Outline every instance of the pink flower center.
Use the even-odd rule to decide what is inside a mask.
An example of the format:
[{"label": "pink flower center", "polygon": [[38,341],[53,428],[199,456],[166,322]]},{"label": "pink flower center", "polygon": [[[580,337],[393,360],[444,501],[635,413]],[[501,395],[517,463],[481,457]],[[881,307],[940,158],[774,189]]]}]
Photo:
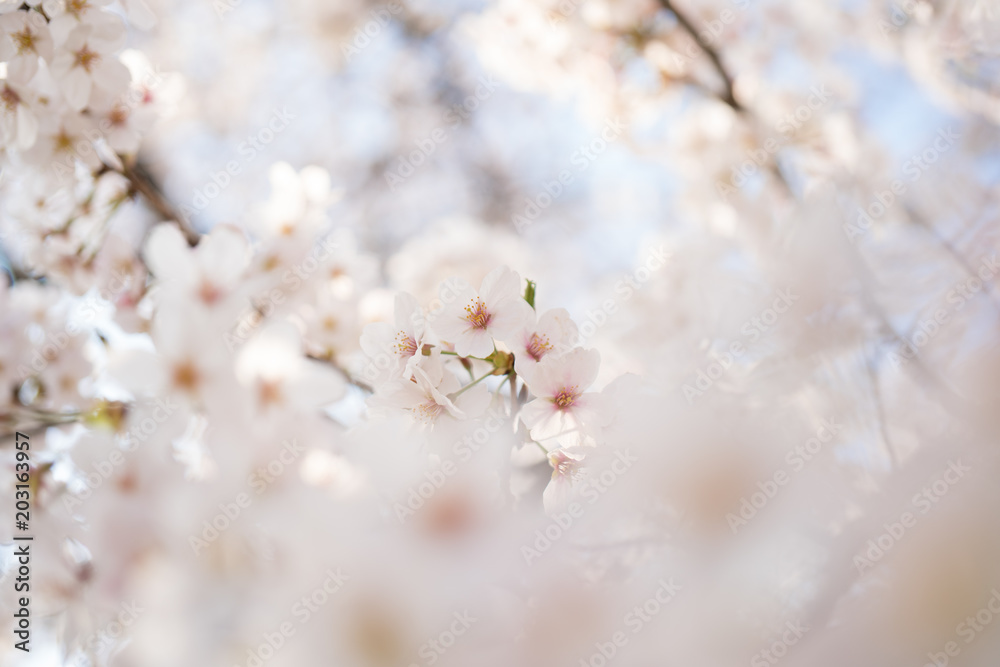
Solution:
[{"label": "pink flower center", "polygon": [[413,337],[407,336],[404,331],[399,331],[396,337],[396,342],[395,346],[397,354],[402,357],[411,357],[415,355],[417,351],[417,344]]},{"label": "pink flower center", "polygon": [[222,291],[209,281],[205,280],[201,284],[198,293],[199,296],[204,303],[211,305],[220,299],[223,295]]},{"label": "pink flower center", "polygon": [[465,319],[471,324],[473,328],[483,330],[488,326],[492,318],[492,314],[488,312],[482,300],[478,297],[464,309],[466,313]]},{"label": "pink flower center", "polygon": [[577,476],[580,465],[580,461],[562,452],[554,452],[549,455],[550,464],[553,468],[553,477],[567,477],[571,479]]},{"label": "pink flower center", "polygon": [[579,395],[576,386],[562,389],[552,398],[553,402],[559,410],[565,410],[573,406]]},{"label": "pink flower center", "polygon": [[536,362],[540,361],[545,354],[553,348],[547,336],[540,336],[536,333],[532,333],[530,338],[526,347],[527,354]]}]

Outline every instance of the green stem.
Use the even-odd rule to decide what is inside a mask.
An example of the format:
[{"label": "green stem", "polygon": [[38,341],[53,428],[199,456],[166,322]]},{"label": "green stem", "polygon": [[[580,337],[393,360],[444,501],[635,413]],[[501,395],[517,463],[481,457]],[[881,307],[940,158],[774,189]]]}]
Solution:
[{"label": "green stem", "polygon": [[491,372],[479,378],[474,380],[453,394],[450,395],[450,398],[455,398],[463,393],[480,382],[481,382],[494,374]]},{"label": "green stem", "polygon": [[454,356],[466,359],[472,359],[482,361],[489,361],[489,359],[472,356],[463,357],[455,352],[451,351],[445,351],[443,350],[439,353],[443,355]]}]

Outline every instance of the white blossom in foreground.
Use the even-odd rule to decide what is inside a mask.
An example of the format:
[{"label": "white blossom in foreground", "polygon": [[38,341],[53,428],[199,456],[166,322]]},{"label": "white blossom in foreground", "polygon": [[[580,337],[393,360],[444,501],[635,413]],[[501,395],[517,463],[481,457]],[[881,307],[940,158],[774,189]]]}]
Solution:
[{"label": "white blossom in foreground", "polygon": [[600,354],[595,350],[576,349],[562,356],[545,358],[524,374],[525,383],[537,398],[525,405],[520,417],[522,422],[529,428],[534,439],[541,441],[555,438],[561,441],[585,442],[593,429],[601,425],[603,419],[600,393],[588,391],[596,380],[600,365]]},{"label": "white blossom in foreground", "polygon": [[479,290],[474,289],[466,283],[460,283],[442,313],[433,319],[431,326],[443,341],[451,343],[460,356],[486,357],[494,351],[494,338],[505,339],[525,326],[531,316],[531,310],[521,297],[523,289],[519,276],[507,267],[499,267],[485,277]]}]

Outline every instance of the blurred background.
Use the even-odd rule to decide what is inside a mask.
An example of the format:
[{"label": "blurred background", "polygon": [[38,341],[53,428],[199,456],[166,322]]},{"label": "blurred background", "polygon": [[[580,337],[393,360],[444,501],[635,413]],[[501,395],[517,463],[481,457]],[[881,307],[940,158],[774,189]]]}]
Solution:
[{"label": "blurred background", "polygon": [[[109,10],[129,18],[126,60],[143,101],[106,232],[128,249],[120,253],[143,287],[131,302],[118,299],[88,364],[54,403],[51,378],[29,386],[3,375],[5,423],[21,408],[80,405],[127,431],[153,412],[142,404],[112,416],[106,402],[131,400],[114,382],[114,347],[142,348],[151,320],[138,256],[154,223],[176,219],[191,236],[236,227],[255,250],[254,287],[265,285],[270,261],[292,263],[323,232],[335,233],[337,257],[323,280],[324,294],[296,311],[309,354],[358,380],[363,325],[392,319],[394,293],[406,290],[426,306],[453,275],[476,285],[498,265],[536,282],[539,310],[564,306],[580,328],[581,344],[602,353],[598,387],[614,398],[619,419],[612,431],[619,446],[633,446],[643,462],[629,483],[616,486],[568,540],[526,575],[519,556],[546,525],[539,498],[551,471],[543,456],[514,461],[522,470],[515,519],[490,515],[475,540],[448,548],[406,531],[371,528],[387,518],[385,499],[422,476],[412,437],[394,423],[350,429],[364,422],[364,386],[353,386],[323,424],[316,415],[258,421],[223,405],[208,409],[224,426],[183,410],[139,454],[125,484],[101,486],[80,520],[69,507],[43,529],[70,535],[35,566],[51,574],[46,623],[36,655],[0,653],[4,665],[996,665],[1000,639],[989,621],[1000,611],[1000,536],[997,515],[996,400],[1000,398],[1000,4],[992,0],[130,0]],[[7,163],[0,183],[4,267],[15,282],[83,298],[92,288],[62,234],[29,232],[19,165]],[[187,539],[294,435],[311,444],[302,490],[283,482],[202,559],[191,559]],[[41,421],[50,489],[72,488],[74,476],[105,457],[114,438]],[[748,534],[730,518],[776,471],[796,474]],[[94,643],[109,621],[138,599],[141,619],[131,642]],[[11,297],[6,313],[62,312],[54,296]],[[464,633],[474,615],[478,632],[457,650],[441,653],[424,640]],[[13,342],[21,320],[9,315],[7,367],[35,345]],[[476,472],[454,501],[478,508],[474,491],[488,486]],[[301,632],[296,642],[268,638],[290,619]],[[201,320],[178,318],[196,345]],[[613,382],[625,373],[643,377],[642,389]],[[444,443],[473,432],[458,429],[433,436]]]}]

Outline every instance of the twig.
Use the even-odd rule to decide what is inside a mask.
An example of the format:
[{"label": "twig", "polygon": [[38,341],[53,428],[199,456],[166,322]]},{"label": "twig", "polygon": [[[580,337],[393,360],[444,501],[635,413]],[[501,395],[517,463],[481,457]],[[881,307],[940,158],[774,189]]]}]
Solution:
[{"label": "twig", "polygon": [[190,246],[195,246],[200,238],[200,234],[192,228],[185,218],[176,211],[172,204],[168,201],[143,168],[138,164],[130,166],[124,159],[121,174],[129,181],[133,190],[141,194],[149,205],[164,219],[176,222]]},{"label": "twig", "polygon": [[878,352],[873,349],[873,355],[866,359],[867,372],[871,388],[880,435],[885,449],[889,459],[891,469],[895,470],[898,465],[896,453],[894,448],[888,436],[888,432],[885,419],[885,412],[879,380],[877,365],[874,356]]},{"label": "twig", "polygon": [[[958,249],[954,243],[945,237],[914,207],[908,204],[904,204],[904,210],[908,217],[919,227],[925,230],[929,235],[933,237],[942,248],[965,273],[972,278],[978,278],[976,270],[966,259],[962,252]],[[996,311],[1000,315],[1000,304],[995,299],[989,282],[983,281],[985,297]]]},{"label": "twig", "polygon": [[702,51],[707,55],[723,82],[724,92],[719,96],[722,100],[737,112],[742,112],[746,109],[737,101],[734,95],[734,82],[723,63],[719,54],[702,36],[686,15],[677,9],[673,0],[660,0],[661,5],[675,16],[679,25],[697,44]]},{"label": "twig", "polygon": [[81,412],[70,412],[60,413],[26,407],[24,408],[17,408],[9,412],[0,412],[0,423],[12,425],[0,432],[0,437],[4,440],[18,432],[34,434],[52,426],[72,423],[80,421],[83,416]]},{"label": "twig", "polygon": [[306,357],[312,360],[328,364],[343,375],[349,383],[362,390],[370,394],[374,394],[374,388],[370,385],[360,380],[356,379],[344,368],[340,365],[331,357],[319,356],[312,354],[307,354]]}]

